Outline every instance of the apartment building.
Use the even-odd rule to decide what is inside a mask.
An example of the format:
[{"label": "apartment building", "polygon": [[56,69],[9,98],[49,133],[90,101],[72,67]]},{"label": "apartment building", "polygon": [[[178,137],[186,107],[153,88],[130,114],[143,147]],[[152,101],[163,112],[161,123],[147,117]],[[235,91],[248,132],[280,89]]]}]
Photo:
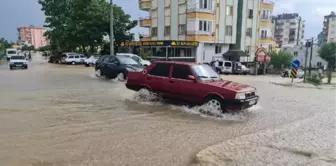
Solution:
[{"label": "apartment building", "polygon": [[324,16],[323,27],[322,31],[319,35],[318,37],[319,41],[319,44],[322,44],[326,42],[336,42],[336,16],[335,12],[331,12],[331,14]]},{"label": "apartment building", "polygon": [[304,37],[305,21],[296,13],[285,13],[283,14],[277,15],[275,19],[275,32],[274,34],[276,41],[280,46],[289,45],[295,46],[296,45],[300,45],[304,44]]},{"label": "apartment building", "polygon": [[209,62],[217,58],[224,58],[231,60],[246,62],[250,62],[254,61],[254,53],[258,44],[259,33],[258,29],[260,16],[259,12],[262,0],[139,0],[139,6],[141,10],[148,11],[148,17],[140,18],[140,26],[148,28],[148,34],[141,36],[141,41],[146,43],[140,45],[151,49],[154,57],[168,58],[176,60],[181,59],[185,61],[205,62]]},{"label": "apartment building", "polygon": [[259,41],[260,47],[262,47],[266,49],[268,51],[270,51],[276,48],[276,43],[274,39],[274,33],[275,27],[274,20],[272,15],[274,6],[274,1],[263,1],[261,5],[261,11],[259,33]]},{"label": "apartment building", "polygon": [[43,35],[45,31],[45,28],[32,26],[28,26],[24,27],[19,27],[17,28],[18,34],[18,38],[19,42],[24,43],[28,43],[36,47],[36,48],[45,46],[47,45],[47,41],[44,35]]}]

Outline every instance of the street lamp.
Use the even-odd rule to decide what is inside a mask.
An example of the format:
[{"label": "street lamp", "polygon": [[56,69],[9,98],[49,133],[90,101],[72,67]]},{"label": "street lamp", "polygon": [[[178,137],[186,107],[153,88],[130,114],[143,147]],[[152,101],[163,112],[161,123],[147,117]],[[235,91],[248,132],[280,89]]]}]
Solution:
[{"label": "street lamp", "polygon": [[110,14],[110,55],[113,56],[114,54],[114,37],[113,22],[113,0],[110,0],[110,9],[111,7],[110,11],[111,9]]}]

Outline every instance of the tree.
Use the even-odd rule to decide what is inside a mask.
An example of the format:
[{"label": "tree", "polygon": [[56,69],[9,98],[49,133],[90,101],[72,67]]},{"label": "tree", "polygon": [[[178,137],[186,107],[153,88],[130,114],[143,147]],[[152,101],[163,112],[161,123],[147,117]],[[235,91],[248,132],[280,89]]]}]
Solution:
[{"label": "tree", "polygon": [[8,48],[12,47],[11,46],[10,42],[9,42],[3,38],[0,38],[0,52],[3,52]]},{"label": "tree", "polygon": [[[45,26],[49,29],[45,34],[50,41],[50,45],[51,49],[56,49],[59,51],[72,51],[80,48],[85,53],[86,51],[95,52],[99,45],[104,47],[105,43],[109,48],[109,44],[103,42],[103,35],[109,35],[110,31],[110,18],[109,20],[110,12],[110,4],[105,0],[38,0],[41,5],[46,17]],[[114,5],[114,24],[115,40],[114,38],[115,46],[118,42],[133,40],[134,35],[129,31],[137,25],[137,21],[130,21],[130,15],[125,14],[121,7]]]},{"label": "tree", "polygon": [[329,85],[331,83],[332,75],[332,71],[335,69],[336,65],[336,43],[334,42],[330,42],[332,43],[326,43],[321,46],[318,52],[320,57],[328,63],[327,67],[328,71],[327,73],[328,81]]},{"label": "tree", "polygon": [[283,51],[277,52],[279,53],[272,51],[274,52],[270,52],[271,62],[270,60],[270,65],[274,65],[272,66],[276,69],[281,69],[282,67],[282,66],[286,68],[289,68],[291,65],[291,63],[293,56],[291,53],[285,52],[281,52]]}]

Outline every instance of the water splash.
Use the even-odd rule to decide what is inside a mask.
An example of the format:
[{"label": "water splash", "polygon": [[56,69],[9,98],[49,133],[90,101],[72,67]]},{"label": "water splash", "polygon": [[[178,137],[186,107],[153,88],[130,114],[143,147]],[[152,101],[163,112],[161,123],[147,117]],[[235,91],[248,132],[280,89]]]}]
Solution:
[{"label": "water splash", "polygon": [[242,121],[246,120],[249,117],[250,111],[248,110],[255,111],[261,108],[260,106],[255,106],[247,110],[238,111],[234,111],[226,113],[219,113],[212,107],[208,105],[195,106],[191,107],[186,105],[177,105],[168,103],[163,100],[161,95],[156,94],[149,91],[145,89],[141,89],[139,92],[135,93],[132,99],[128,99],[142,104],[151,105],[156,105],[154,106],[163,105],[168,105],[172,110],[176,110],[184,112],[188,114],[200,116],[204,118],[208,118],[216,120],[240,121]]}]

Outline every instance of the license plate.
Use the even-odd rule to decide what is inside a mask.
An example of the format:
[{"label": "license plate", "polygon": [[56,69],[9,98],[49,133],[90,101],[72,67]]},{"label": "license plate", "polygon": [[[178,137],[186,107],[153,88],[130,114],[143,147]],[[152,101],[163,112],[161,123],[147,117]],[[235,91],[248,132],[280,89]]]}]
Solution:
[{"label": "license plate", "polygon": [[23,65],[17,65],[15,66],[21,67]]},{"label": "license plate", "polygon": [[249,105],[254,105],[256,102],[256,100],[251,100],[250,102],[249,100]]}]

